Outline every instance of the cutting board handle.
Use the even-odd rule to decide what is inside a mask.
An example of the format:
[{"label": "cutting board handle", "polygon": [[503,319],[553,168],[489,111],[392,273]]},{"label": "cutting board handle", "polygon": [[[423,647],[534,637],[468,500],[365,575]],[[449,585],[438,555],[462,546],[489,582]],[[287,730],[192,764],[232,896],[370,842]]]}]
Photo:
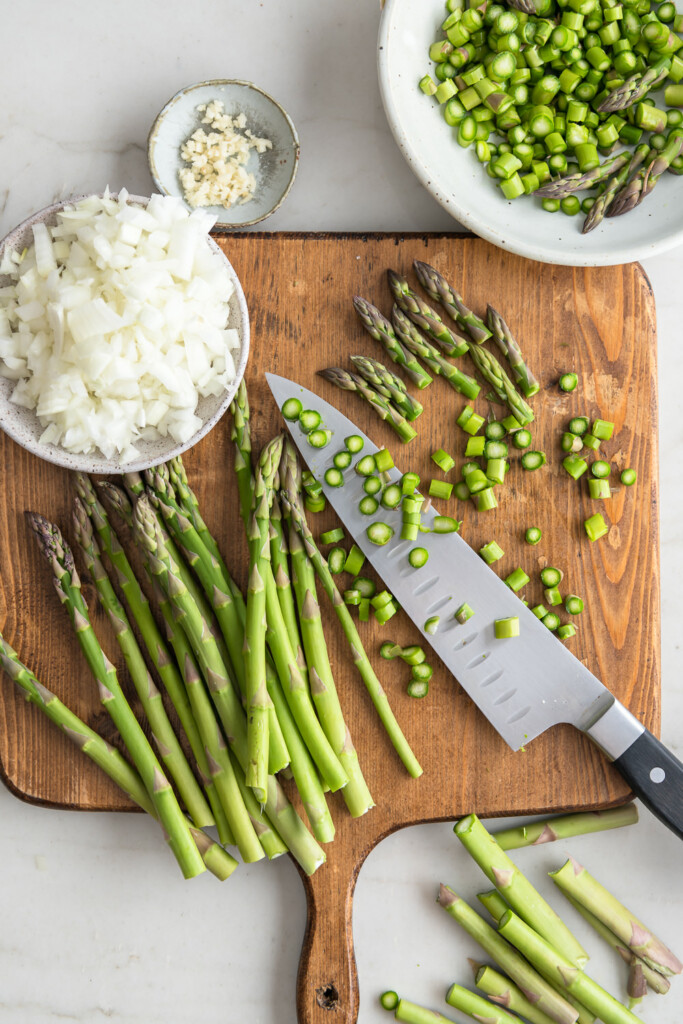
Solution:
[{"label": "cutting board handle", "polygon": [[307,920],[297,978],[297,1012],[299,1024],[356,1024],[359,1010],[359,993],[352,932],[352,901],[358,873],[368,850],[354,863],[354,852],[335,849],[335,860],[324,865],[310,878],[302,874],[307,901]]}]

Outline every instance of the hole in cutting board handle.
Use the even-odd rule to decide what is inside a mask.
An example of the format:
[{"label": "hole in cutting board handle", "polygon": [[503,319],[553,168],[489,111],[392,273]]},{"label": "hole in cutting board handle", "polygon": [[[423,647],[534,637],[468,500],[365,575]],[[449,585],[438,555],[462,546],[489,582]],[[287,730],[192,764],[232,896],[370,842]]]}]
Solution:
[{"label": "hole in cutting board handle", "polygon": [[329,983],[316,989],[316,999],[319,1006],[324,1009],[330,1011],[336,1011],[339,1007],[339,994],[336,986],[332,983]]}]

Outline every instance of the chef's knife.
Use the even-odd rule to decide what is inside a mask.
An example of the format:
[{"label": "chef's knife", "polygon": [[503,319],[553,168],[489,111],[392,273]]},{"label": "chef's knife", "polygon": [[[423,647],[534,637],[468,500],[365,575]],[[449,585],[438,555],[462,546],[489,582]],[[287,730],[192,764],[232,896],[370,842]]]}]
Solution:
[{"label": "chef's knife", "polygon": [[[683,839],[683,766],[541,622],[458,534],[421,533],[418,544],[430,553],[426,566],[419,571],[410,566],[407,555],[415,543],[401,540],[401,511],[385,509],[371,520],[357,508],[364,493],[361,479],[351,466],[344,473],[344,487],[329,487],[323,476],[347,436],[355,433],[364,439],[363,455],[376,453],[379,449],[353,422],[314,393],[289,380],[273,374],[265,375],[280,410],[287,398],[299,398],[305,408],[318,410],[332,441],[323,449],[313,448],[296,422],[288,424],[293,440],[313,474],[322,483],[323,493],[353,538],[424,637],[493,726],[515,751],[555,724],[568,723],[585,733],[601,748],[636,793],[664,823]],[[377,518],[395,528],[392,540],[378,548],[366,537],[367,526]],[[512,616],[520,618],[520,636],[503,640],[494,639],[494,620]],[[466,601],[476,614],[463,626],[454,617],[454,612]],[[424,632],[426,619],[439,615],[439,627],[434,635]],[[436,514],[433,508],[422,514],[422,523],[428,527]],[[397,467],[390,472],[392,482],[399,481],[401,474]]]}]

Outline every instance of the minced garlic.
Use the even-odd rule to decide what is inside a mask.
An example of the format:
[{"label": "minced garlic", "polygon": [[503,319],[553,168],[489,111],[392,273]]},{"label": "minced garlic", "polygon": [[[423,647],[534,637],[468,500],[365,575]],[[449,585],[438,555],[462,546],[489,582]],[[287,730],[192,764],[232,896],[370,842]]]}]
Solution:
[{"label": "minced garlic", "polygon": [[242,113],[232,116],[225,113],[223,102],[215,100],[196,108],[202,116],[201,123],[209,125],[212,131],[208,132],[199,127],[183,144],[180,151],[181,156],[190,166],[179,171],[179,177],[185,200],[192,207],[221,206],[228,209],[236,203],[244,204],[252,199],[257,184],[255,175],[247,170],[246,165],[252,148],[260,155],[273,147],[269,139],[255,136],[246,126],[246,116]]}]

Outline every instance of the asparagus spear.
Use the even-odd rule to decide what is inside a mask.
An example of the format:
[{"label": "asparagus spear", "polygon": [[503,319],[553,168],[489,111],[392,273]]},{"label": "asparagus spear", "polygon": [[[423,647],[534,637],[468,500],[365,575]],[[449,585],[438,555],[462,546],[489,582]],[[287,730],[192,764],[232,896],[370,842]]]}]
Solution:
[{"label": "asparagus spear", "polygon": [[496,923],[501,919],[510,907],[506,900],[500,894],[496,888],[489,891],[478,893],[477,898],[487,910]]},{"label": "asparagus spear", "polygon": [[392,310],[392,320],[396,333],[406,348],[418,355],[435,374],[443,376],[456,391],[472,399],[476,398],[480,391],[480,387],[474,379],[449,362],[419,330],[405,313],[395,304]]},{"label": "asparagus spear", "polygon": [[597,197],[586,217],[582,230],[584,234],[589,232],[598,226],[611,208],[615,198],[628,179],[629,175],[638,169],[645,159],[650,151],[649,144],[640,144],[634,151],[629,162],[619,169],[619,171],[610,178],[605,187],[605,191]]},{"label": "asparagus spear", "polygon": [[538,1008],[512,981],[489,966],[483,966],[477,965],[475,971],[475,985],[488,995],[491,1001],[510,1010],[529,1021],[529,1024],[552,1024],[552,1018]]},{"label": "asparagus spear", "polygon": [[522,990],[538,1009],[543,1011],[557,1024],[576,1024],[578,1012],[495,930],[490,926],[459,896],[450,888],[441,883],[438,899],[439,903],[482,947]]},{"label": "asparagus spear", "polygon": [[649,987],[658,994],[666,994],[670,988],[670,983],[667,977],[654,970],[638,957],[598,918],[581,904],[573,897],[566,894],[569,901],[591,926],[621,957],[629,967],[640,966],[643,975]]},{"label": "asparagus spear", "polygon": [[416,358],[401,345],[390,323],[376,307],[359,296],[355,296],[353,300],[354,306],[363,324],[372,337],[380,342],[393,362],[403,367],[410,380],[420,389],[424,389],[432,382],[432,378],[425,372]]},{"label": "asparagus spear", "polygon": [[573,964],[583,967],[589,956],[559,917],[525,877],[488,832],[477,816],[472,814],[458,821],[454,827],[455,834],[473,858],[515,911],[531,926],[556,947]]},{"label": "asparagus spear", "polygon": [[533,421],[534,417],[533,412],[523,397],[519,395],[507,374],[500,364],[496,357],[482,346],[471,345],[469,352],[470,356],[482,377],[489,383],[499,398],[506,403],[520,424],[525,425]]},{"label": "asparagus spear", "polygon": [[74,503],[73,516],[74,534],[82,552],[87,570],[94,583],[100,601],[108,617],[151,730],[161,760],[173,780],[194,824],[200,828],[216,824],[214,818],[190,767],[166,713],[161,695],[150,675],[125,611],[116,594],[102,562],[98,545],[84,505],[77,496]]},{"label": "asparagus spear", "polygon": [[439,302],[453,319],[465,329],[476,344],[480,344],[485,341],[491,336],[491,332],[484,322],[478,317],[465,305],[461,295],[456,291],[436,269],[424,262],[415,260],[413,265],[420,284],[434,301]]},{"label": "asparagus spear", "polygon": [[101,702],[112,718],[141,777],[169,838],[169,844],[186,878],[194,877],[205,870],[201,856],[170,784],[140,725],[134,715],[121,689],[115,668],[105,655],[92,628],[71,551],[64,541],[58,527],[37,513],[26,512],[28,523],[53,571],[55,586],[60,600],[68,612],[78,640],[90,668],[97,681]]},{"label": "asparagus spear", "polygon": [[489,304],[487,308],[487,318],[493,339],[502,353],[507,359],[511,367],[516,383],[527,398],[532,396],[539,391],[540,385],[535,377],[525,362],[521,350],[508,325],[501,315]]},{"label": "asparagus spear", "polygon": [[627,150],[616,155],[609,158],[596,167],[588,171],[575,173],[558,178],[542,186],[534,191],[533,195],[543,198],[554,198],[561,199],[576,192],[593,187],[615,173],[630,161],[630,154]]},{"label": "asparagus spear", "polygon": [[[289,543],[291,552],[293,581],[306,656],[310,667],[311,693],[322,726],[349,779],[341,793],[352,817],[362,816],[375,805],[364,778],[350,733],[345,723],[330,663],[316,591],[315,570],[307,555],[300,537],[288,515]],[[296,493],[300,503],[300,467],[291,441],[286,440],[283,454],[282,473],[292,493]]]},{"label": "asparagus spear", "polygon": [[411,289],[407,279],[390,269],[387,273],[389,286],[396,303],[421,330],[426,334],[448,355],[457,357],[467,352],[468,346],[467,341],[460,335],[454,333],[443,322],[439,314]]},{"label": "asparagus spear", "polygon": [[563,991],[574,996],[605,1024],[638,1024],[638,1019],[622,1004],[602,988],[571,961],[561,954],[554,945],[547,941],[512,911],[508,912],[499,924],[499,934],[511,942],[544,977],[561,986]]},{"label": "asparagus spear", "polygon": [[457,984],[452,984],[446,995],[446,1003],[478,1021],[483,1021],[487,1024],[519,1024],[518,1018],[513,1016],[500,1006],[493,1005],[481,996]]},{"label": "asparagus spear", "polygon": [[539,820],[530,824],[506,829],[492,834],[501,849],[506,850],[542,844],[575,836],[600,832],[633,824],[638,821],[638,806],[632,802],[619,807],[595,812],[584,812]]},{"label": "asparagus spear", "polygon": [[[174,609],[176,620],[183,628],[207,683],[230,745],[243,771],[246,772],[249,761],[246,723],[241,705],[233,689],[229,674],[214,635],[184,585],[149,500],[143,496],[136,504],[134,515],[134,526],[138,540],[147,551],[151,570]],[[268,775],[265,809],[268,817],[306,874],[312,874],[325,861],[325,855],[305,827],[274,777]]]},{"label": "asparagus spear", "polygon": [[351,361],[360,375],[382,395],[393,403],[405,417],[408,421],[414,421],[423,412],[423,406],[409,395],[402,381],[378,361],[361,356],[352,356]]},{"label": "asparagus spear", "polygon": [[671,60],[665,56],[655,63],[643,74],[635,74],[626,79],[621,86],[611,92],[596,109],[600,113],[610,113],[624,109],[640,101],[652,90],[665,79],[671,66]]},{"label": "asparagus spear", "polygon": [[683,151],[683,132],[673,135],[661,151],[655,151],[646,169],[642,192],[638,202],[642,202],[653,189],[661,177],[668,169],[671,164]]},{"label": "asparagus spear", "polygon": [[328,368],[318,372],[318,374],[341,389],[358,393],[377,412],[381,419],[385,421],[393,428],[404,443],[408,443],[416,437],[416,432],[410,425],[402,414],[385,398],[379,394],[358,376],[340,368]]},{"label": "asparagus spear", "polygon": [[440,1013],[424,1007],[420,1005],[404,999],[400,999],[395,1010],[395,1019],[403,1024],[453,1024],[452,1019],[446,1017]]},{"label": "asparagus spear", "polygon": [[[272,505],[270,527],[270,550],[271,566],[277,590],[278,601],[302,677],[308,686],[309,680],[308,667],[302,644],[302,639],[297,615],[296,604],[290,574],[288,541],[282,523],[282,514],[278,497],[275,493]],[[278,491],[280,486],[279,473],[274,485]]]},{"label": "asparagus spear", "polygon": [[232,419],[231,437],[235,444],[236,453],[235,458],[235,464],[240,502],[240,511],[246,529],[248,525],[254,482],[251,459],[250,416],[250,410],[245,380],[242,379],[230,408]]},{"label": "asparagus spear", "polygon": [[306,552],[312,563],[323,587],[331,601],[352,649],[354,662],[393,745],[410,775],[415,778],[422,774],[422,770],[400,728],[391,709],[386,695],[365,652],[353,620],[341,596],[327,565],[316,545],[307,523],[297,504],[297,498],[289,473],[281,497],[285,508],[291,513],[293,525],[301,535]]},{"label": "asparagus spear", "polygon": [[[6,673],[24,692],[27,699],[41,710],[79,749],[105,772],[134,803],[158,821],[158,813],[138,773],[125,759],[118,750],[109,744],[76,715],[42,684],[20,659],[9,643],[0,635],[0,665]],[[238,865],[237,861],[217,843],[199,829],[190,828],[191,834],[208,869],[221,880],[227,879]]]},{"label": "asparagus spear", "polygon": [[637,956],[643,960],[650,968],[664,975],[680,974],[683,969],[683,964],[632,912],[625,907],[584,868],[570,857],[560,869],[550,873],[550,877],[564,893],[571,896],[600,920]]}]

